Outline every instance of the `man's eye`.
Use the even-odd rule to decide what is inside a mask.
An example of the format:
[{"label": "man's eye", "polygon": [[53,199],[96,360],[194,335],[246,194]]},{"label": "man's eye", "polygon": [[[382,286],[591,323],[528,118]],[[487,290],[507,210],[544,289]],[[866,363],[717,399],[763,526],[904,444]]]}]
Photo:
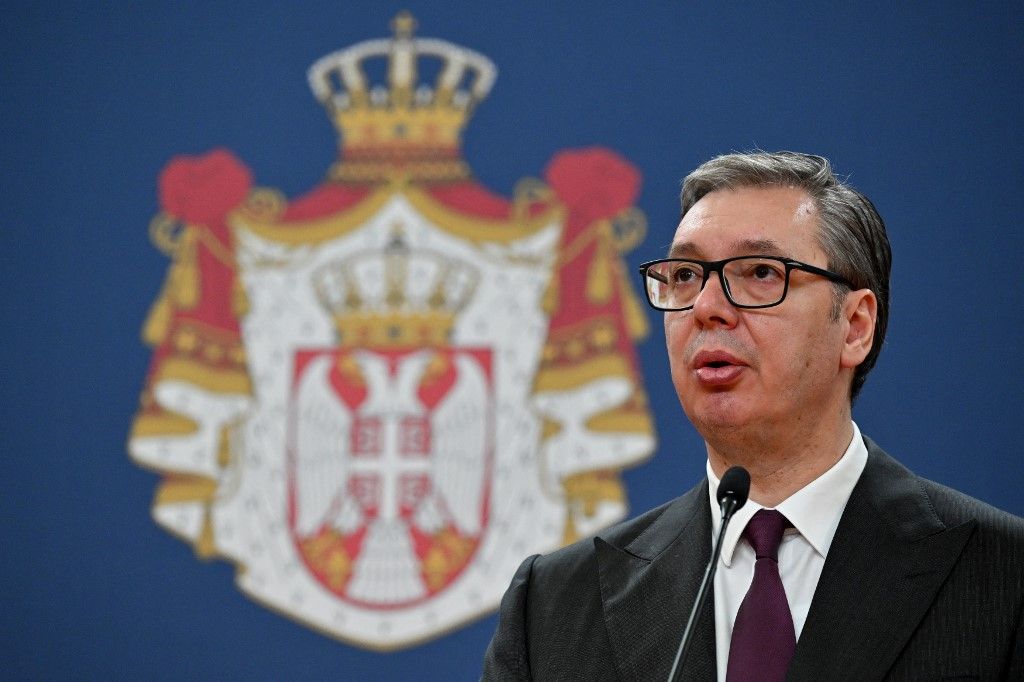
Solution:
[{"label": "man's eye", "polygon": [[699,275],[692,267],[680,266],[675,271],[673,278],[675,282],[684,284],[691,283],[695,281],[699,281]]},{"label": "man's eye", "polygon": [[783,275],[779,268],[766,263],[755,263],[744,269],[744,277],[755,281],[770,282],[778,281]]}]

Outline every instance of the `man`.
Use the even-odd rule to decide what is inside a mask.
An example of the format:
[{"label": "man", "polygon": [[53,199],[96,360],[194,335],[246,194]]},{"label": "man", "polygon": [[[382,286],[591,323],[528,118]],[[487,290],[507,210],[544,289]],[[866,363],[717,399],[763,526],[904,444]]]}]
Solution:
[{"label": "man", "polygon": [[826,159],[802,153],[760,153],[723,155],[703,165],[684,180],[681,220],[667,258],[641,267],[650,304],[663,311],[673,382],[685,413],[706,441],[708,478],[676,500],[585,541],[523,562],[502,602],[499,626],[485,657],[485,680],[666,680],[721,522],[715,494],[722,474],[733,465],[745,467],[751,475],[750,501],[734,515],[724,539],[711,599],[696,621],[694,637],[679,680],[847,680],[1024,679],[1024,521],[912,474],[865,437],[851,419],[851,405],[881,349],[888,317],[890,250],[883,222],[870,201],[835,177]]}]

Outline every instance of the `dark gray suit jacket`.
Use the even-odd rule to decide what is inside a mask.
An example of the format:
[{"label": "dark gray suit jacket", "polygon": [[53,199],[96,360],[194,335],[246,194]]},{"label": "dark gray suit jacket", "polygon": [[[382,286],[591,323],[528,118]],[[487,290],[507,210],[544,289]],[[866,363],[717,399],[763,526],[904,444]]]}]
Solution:
[{"label": "dark gray suit jacket", "polygon": [[[866,438],[869,460],[846,506],[821,575],[789,672],[789,680],[1024,680],[1024,521],[945,487],[917,477]],[[522,563],[502,601],[499,625],[485,656],[484,680],[665,680],[710,555],[711,521],[706,480],[682,497],[589,539],[544,556],[532,556]],[[713,614],[709,603],[700,618],[682,679],[714,681],[716,673]]]}]

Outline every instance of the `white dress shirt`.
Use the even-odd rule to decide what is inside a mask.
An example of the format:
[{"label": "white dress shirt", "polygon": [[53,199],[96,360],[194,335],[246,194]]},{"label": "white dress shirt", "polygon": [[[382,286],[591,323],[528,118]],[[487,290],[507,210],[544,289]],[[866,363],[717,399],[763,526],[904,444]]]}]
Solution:
[{"label": "white dress shirt", "polygon": [[[775,507],[793,524],[784,534],[778,553],[779,570],[793,618],[796,637],[799,640],[825,560],[847,501],[866,464],[868,453],[857,425],[853,423],[853,438],[842,458],[826,472]],[[732,632],[739,607],[753,580],[755,554],[749,543],[741,540],[742,533],[751,517],[763,507],[751,499],[732,518],[725,535],[718,567],[714,580],[717,675],[720,682],[725,681]],[[712,543],[721,527],[720,511],[716,497],[719,481],[708,462],[707,469],[712,517]]]}]

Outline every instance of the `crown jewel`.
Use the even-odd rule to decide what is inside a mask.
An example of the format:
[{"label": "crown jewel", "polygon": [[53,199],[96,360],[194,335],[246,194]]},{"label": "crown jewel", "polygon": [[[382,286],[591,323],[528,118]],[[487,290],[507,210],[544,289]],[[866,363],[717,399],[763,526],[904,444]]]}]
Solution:
[{"label": "crown jewel", "polygon": [[[392,22],[393,38],[365,41],[321,58],[310,67],[308,75],[312,91],[327,111],[341,136],[341,162],[332,169],[332,177],[348,181],[378,181],[402,174],[424,179],[452,179],[468,176],[469,172],[461,158],[461,132],[473,109],[490,91],[496,76],[494,64],[483,55],[442,40],[413,38],[416,21],[409,12],[401,12]],[[386,84],[370,82],[366,68],[382,61],[387,63]],[[432,84],[419,83],[419,71],[430,71],[440,64]]]}]

